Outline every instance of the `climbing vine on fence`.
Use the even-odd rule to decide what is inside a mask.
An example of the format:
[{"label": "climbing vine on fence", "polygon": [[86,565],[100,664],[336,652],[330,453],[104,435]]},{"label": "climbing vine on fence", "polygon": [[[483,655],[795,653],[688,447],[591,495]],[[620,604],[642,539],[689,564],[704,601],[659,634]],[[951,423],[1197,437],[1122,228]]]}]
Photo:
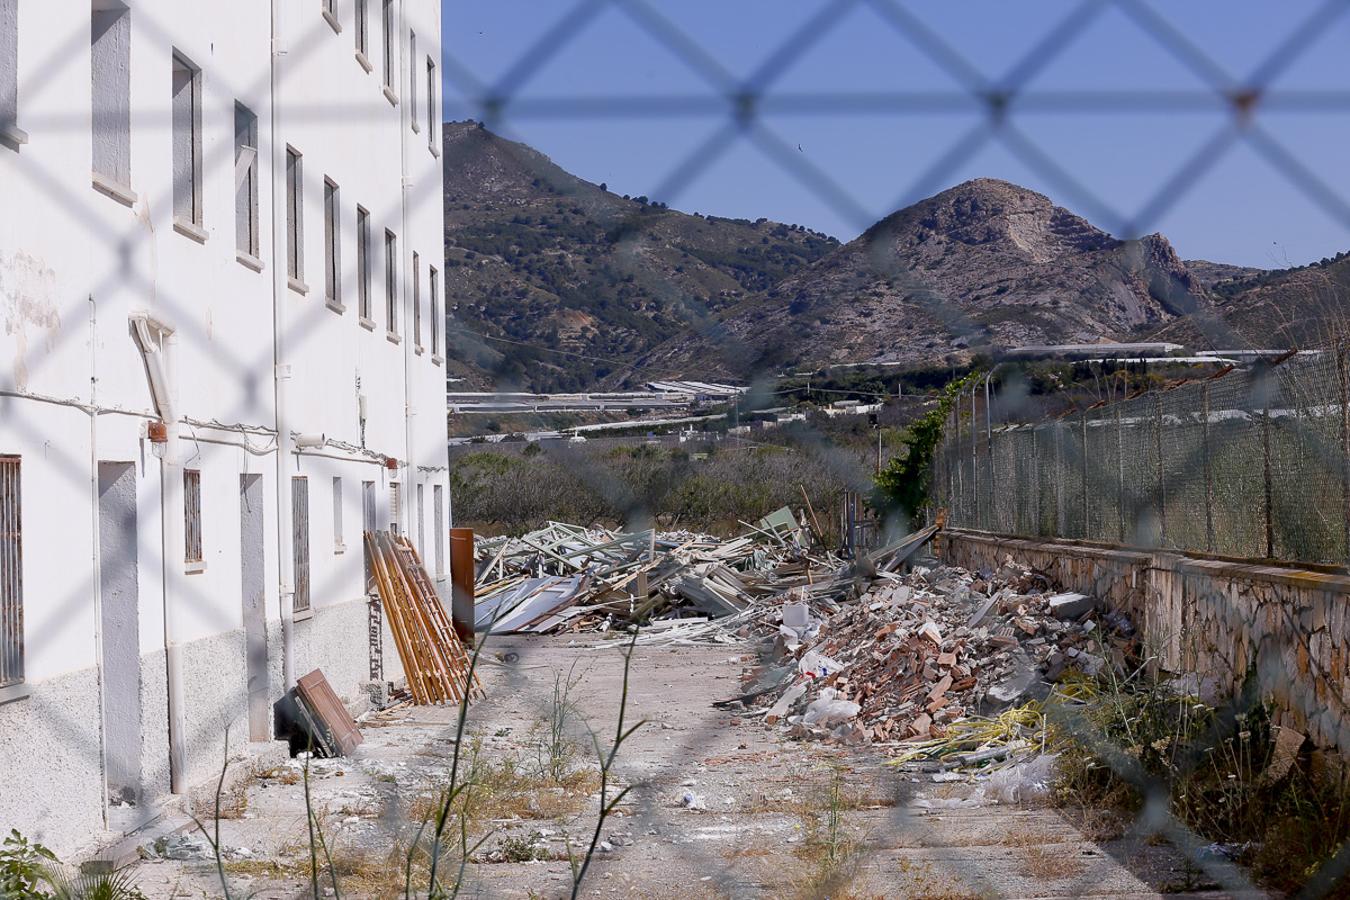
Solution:
[{"label": "climbing vine on fence", "polygon": [[940,395],[937,405],[907,428],[902,438],[902,449],[876,477],[873,504],[881,511],[901,511],[912,519],[929,505],[934,455],[939,445],[953,404],[960,393],[983,378],[984,372],[974,371],[947,384]]}]

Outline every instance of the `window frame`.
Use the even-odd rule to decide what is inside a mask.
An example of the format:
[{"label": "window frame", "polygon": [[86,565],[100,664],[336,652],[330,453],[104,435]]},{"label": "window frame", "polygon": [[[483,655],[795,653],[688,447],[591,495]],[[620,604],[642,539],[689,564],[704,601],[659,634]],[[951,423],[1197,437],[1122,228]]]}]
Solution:
[{"label": "window frame", "polygon": [[398,32],[393,0],[381,0],[381,10],[383,50],[382,85],[385,95],[391,104],[397,105],[398,99],[396,81],[398,70],[396,54],[398,39]]},{"label": "window frame", "polygon": [[325,301],[329,308],[340,314],[346,311],[342,300],[341,243],[341,207],[340,186],[329,177],[324,177],[324,229],[325,251]]},{"label": "window frame", "polygon": [[293,581],[292,586],[292,616],[312,614],[309,526],[309,501],[308,476],[294,475],[291,479],[291,508]]},{"label": "window frame", "polygon": [[416,33],[414,29],[409,29],[409,40],[407,57],[409,69],[409,82],[408,91],[411,129],[415,133],[420,132],[420,124],[418,118],[417,86],[417,71]]},{"label": "window frame", "polygon": [[354,0],[354,29],[355,57],[367,74],[373,73],[373,66],[369,58],[369,43],[368,26],[369,12],[368,8],[369,0]]},{"label": "window frame", "polygon": [[304,281],[304,199],[303,154],[288,143],[286,148],[285,177],[285,201],[287,269],[288,284],[291,289],[303,294],[308,293],[308,286]]},{"label": "window frame", "polygon": [[429,54],[426,58],[427,75],[427,125],[428,147],[431,153],[437,157],[441,156],[437,136],[437,124],[439,115],[437,111],[439,106],[438,96],[439,84],[437,80],[437,63]]},{"label": "window frame", "polygon": [[19,112],[18,79],[19,59],[19,29],[18,14],[19,0],[0,0],[0,144],[4,144],[17,151],[20,146],[28,142],[28,134],[18,126]]},{"label": "window frame", "polygon": [[386,322],[387,336],[391,341],[396,343],[400,340],[398,316],[398,237],[392,230],[385,228],[385,266]]},{"label": "window frame", "polygon": [[371,305],[370,226],[370,215],[368,210],[358,204],[356,208],[357,212],[357,235],[358,316],[362,324],[370,329],[374,328]]},{"label": "window frame", "polygon": [[412,286],[412,319],[413,341],[415,353],[421,355],[424,351],[421,338],[422,330],[420,275],[420,256],[415,250],[412,254],[412,270],[411,274]]},{"label": "window frame", "polygon": [[196,572],[205,570],[201,482],[201,469],[183,468],[184,542],[184,560],[186,572]]},{"label": "window frame", "polygon": [[[208,235],[204,229],[204,205],[202,171],[202,69],[175,48],[171,54],[171,67],[173,74],[171,125],[173,151],[172,186],[175,230],[202,243]],[[180,164],[187,169],[187,184],[183,183],[180,173]],[[179,86],[180,73],[186,73],[186,85]],[[186,100],[180,100],[181,91],[186,91]],[[179,103],[186,103],[186,109],[181,108]],[[185,159],[178,158],[185,151]]]},{"label": "window frame", "polygon": [[440,271],[434,266],[429,266],[429,273],[430,317],[431,349],[433,362],[439,363],[442,358],[442,327],[443,323],[441,311],[440,282]]},{"label": "window frame", "polygon": [[132,188],[131,96],[131,8],[123,3],[91,9],[90,50],[91,74],[91,177],[94,188],[129,207],[137,202],[138,196]]},{"label": "window frame", "polygon": [[444,580],[446,574],[445,569],[446,546],[445,531],[444,490],[442,484],[433,484],[433,531],[436,544],[434,556],[435,560],[435,575],[438,580]]},{"label": "window frame", "polygon": [[15,454],[0,454],[0,704],[28,695],[29,690],[26,683],[26,650],[24,620],[24,595],[22,539],[23,508],[22,503],[22,456]]},{"label": "window frame", "polygon": [[[235,100],[234,148],[235,208],[235,244],[237,260],[257,270],[262,269],[260,225],[258,198],[258,177],[259,167],[257,141],[258,129],[257,116],[247,107]],[[248,155],[247,165],[242,164]],[[241,245],[241,238],[247,245]]]},{"label": "window frame", "polygon": [[346,552],[343,507],[343,478],[339,476],[332,476],[333,504],[333,517],[334,555],[340,555]]}]

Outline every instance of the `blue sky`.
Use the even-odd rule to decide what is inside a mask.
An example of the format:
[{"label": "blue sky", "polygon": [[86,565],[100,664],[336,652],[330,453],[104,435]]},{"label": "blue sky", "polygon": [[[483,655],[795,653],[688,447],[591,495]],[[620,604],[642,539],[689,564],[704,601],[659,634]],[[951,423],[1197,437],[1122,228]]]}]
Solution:
[{"label": "blue sky", "polygon": [[[1118,234],[1164,232],[1184,257],[1271,267],[1308,262],[1350,248],[1350,2],[1221,0],[1078,2],[1034,0],[649,0],[444,0],[446,118],[483,118],[483,94],[508,96],[495,130],[533,145],[566,169],[619,193],[648,194],[686,211],[798,223],[847,239],[899,206],[975,176],[1000,177],[1031,187]],[[733,126],[729,99],[754,78],[763,96],[753,133]],[[1266,88],[1248,129],[1237,129],[1223,90],[1242,90],[1255,80]],[[1007,128],[991,130],[986,104],[972,99],[972,91],[1001,92],[1016,84]],[[678,177],[681,165],[703,147],[712,161],[688,179]],[[642,28],[646,8],[670,24],[665,42]],[[947,52],[926,52],[915,32],[935,36]],[[558,42],[548,37],[569,20],[577,24]],[[776,53],[794,37],[803,41],[800,51]],[[679,55],[671,41],[699,50]],[[1152,21],[1162,40],[1139,22]]]}]

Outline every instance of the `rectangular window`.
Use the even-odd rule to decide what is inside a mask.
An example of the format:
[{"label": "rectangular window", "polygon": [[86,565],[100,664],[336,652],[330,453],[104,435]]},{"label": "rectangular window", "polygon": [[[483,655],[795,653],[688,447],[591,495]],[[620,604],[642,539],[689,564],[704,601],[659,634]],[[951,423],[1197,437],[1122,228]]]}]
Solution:
[{"label": "rectangular window", "polygon": [[420,131],[417,109],[417,101],[416,86],[417,82],[416,59],[416,33],[410,30],[409,35],[408,61],[409,71],[409,106],[411,127],[414,132]]},{"label": "rectangular window", "polygon": [[345,551],[345,543],[343,523],[343,486],[341,477],[332,477],[333,503],[333,518],[334,550],[339,553]]},{"label": "rectangular window", "polygon": [[354,4],[355,24],[355,41],[356,51],[365,66],[369,71],[368,54],[368,0],[355,0]]},{"label": "rectangular window", "polygon": [[397,238],[392,232],[385,230],[385,273],[387,328],[390,335],[396,335],[398,331],[397,310],[397,268],[398,264],[397,251]]},{"label": "rectangular window", "polygon": [[396,62],[395,58],[396,30],[394,0],[382,0],[383,76],[383,82],[385,87],[392,91],[395,87]]},{"label": "rectangular window", "polygon": [[293,286],[303,286],[303,190],[302,157],[300,153],[288,147],[286,157],[286,202],[287,258],[288,274]]},{"label": "rectangular window", "polygon": [[435,543],[435,574],[441,578],[445,572],[445,547],[443,487],[439,484],[433,486],[433,532]]},{"label": "rectangular window", "polygon": [[134,202],[135,196],[131,193],[130,100],[130,8],[96,1],[91,23],[92,105],[92,161],[96,185],[124,201]]},{"label": "rectangular window", "polygon": [[185,562],[190,563],[201,563],[203,559],[201,492],[200,471],[184,469],[185,547]]},{"label": "rectangular window", "polygon": [[307,611],[310,607],[309,521],[308,496],[308,482],[306,476],[292,476],[292,510],[294,579],[293,612]]},{"label": "rectangular window", "polygon": [[413,339],[416,350],[420,352],[422,348],[421,337],[421,307],[420,284],[420,256],[415,251],[412,255],[412,270],[411,274],[413,297]]},{"label": "rectangular window", "polygon": [[426,106],[428,143],[433,152],[438,152],[436,124],[438,120],[438,93],[437,68],[434,60],[429,55],[426,60]]},{"label": "rectangular window", "polygon": [[202,71],[176,52],[172,56],[172,136],[173,204],[175,220],[200,228],[203,223],[201,162],[202,142],[201,99]]},{"label": "rectangular window", "polygon": [[357,206],[357,266],[358,288],[358,310],[360,318],[369,321],[371,317],[370,295],[369,234],[369,213],[364,208]]},{"label": "rectangular window", "polygon": [[430,310],[430,320],[429,327],[431,338],[431,348],[433,356],[439,356],[441,351],[440,344],[441,323],[440,302],[440,280],[438,270],[434,267],[430,267],[429,276]]},{"label": "rectangular window", "polygon": [[256,262],[260,255],[259,215],[258,210],[258,130],[257,117],[245,107],[235,103],[235,146],[234,165],[236,224],[236,250]]},{"label": "rectangular window", "polygon": [[420,554],[425,558],[426,547],[425,536],[424,505],[424,485],[419,483],[416,487],[417,545]]},{"label": "rectangular window", "polygon": [[401,485],[397,482],[391,482],[389,496],[389,530],[396,534],[402,534],[401,505]]},{"label": "rectangular window", "polygon": [[0,139],[15,145],[26,143],[28,135],[18,128],[18,0],[0,0]]},{"label": "rectangular window", "polygon": [[341,301],[340,204],[340,194],[338,186],[329,179],[325,178],[324,195],[325,263],[325,295],[330,305],[340,310],[342,306]]},{"label": "rectangular window", "polygon": [[24,680],[24,659],[23,584],[21,534],[20,458],[16,456],[0,456],[0,689],[20,683]]}]

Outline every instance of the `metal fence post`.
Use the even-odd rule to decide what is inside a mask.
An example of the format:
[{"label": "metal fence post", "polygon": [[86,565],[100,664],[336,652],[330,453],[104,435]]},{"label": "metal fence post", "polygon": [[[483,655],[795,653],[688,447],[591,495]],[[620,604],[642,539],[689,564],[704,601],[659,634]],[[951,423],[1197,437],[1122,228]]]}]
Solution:
[{"label": "metal fence post", "polygon": [[988,517],[988,531],[1000,531],[1000,524],[997,512],[998,506],[996,502],[996,478],[995,457],[992,438],[992,418],[990,398],[990,379],[986,378],[984,388],[985,400],[986,438],[986,464],[989,475],[989,490],[987,499]]},{"label": "metal fence post", "polygon": [[1265,555],[1267,559],[1274,559],[1273,493],[1272,462],[1270,439],[1270,425],[1271,421],[1268,398],[1263,407],[1262,418],[1263,467],[1264,483]]},{"label": "metal fence post", "polygon": [[1346,358],[1350,350],[1350,345],[1344,345],[1337,349],[1337,363],[1340,394],[1341,418],[1340,428],[1341,446],[1341,475],[1344,552],[1350,556],[1350,361]]},{"label": "metal fence post", "polygon": [[1119,541],[1123,544],[1126,539],[1126,517],[1124,493],[1124,457],[1123,426],[1120,403],[1115,403],[1115,411],[1117,446],[1117,480],[1116,501]]},{"label": "metal fence post", "polygon": [[1155,411],[1154,418],[1154,446],[1156,470],[1156,483],[1155,490],[1158,521],[1158,542],[1160,546],[1165,545],[1167,536],[1165,479],[1164,474],[1164,463],[1162,451],[1162,406],[1161,395],[1155,395],[1154,400]]},{"label": "metal fence post", "polygon": [[1063,537],[1066,530],[1066,514],[1064,492],[1064,475],[1065,471],[1063,451],[1063,427],[1062,420],[1057,420],[1054,425],[1055,437],[1055,456],[1054,471],[1056,498],[1056,522],[1054,533],[1056,537]]},{"label": "metal fence post", "polygon": [[1031,433],[1032,453],[1031,457],[1032,469],[1032,476],[1031,480],[1034,487],[1034,533],[1040,535],[1043,527],[1042,490],[1040,475],[1038,440],[1038,428],[1034,422],[1031,426]]},{"label": "metal fence post", "polygon": [[1081,413],[1080,422],[1080,431],[1081,435],[1080,446],[1082,493],[1082,518],[1081,537],[1085,539],[1091,539],[1091,531],[1089,521],[1088,461],[1088,439],[1086,409]]},{"label": "metal fence post", "polygon": [[1212,554],[1215,549],[1213,476],[1210,437],[1210,385],[1206,383],[1201,385],[1202,415],[1202,454],[1205,492],[1206,540],[1206,550]]},{"label": "metal fence post", "polygon": [[970,420],[972,477],[971,482],[971,499],[972,525],[976,528],[982,527],[980,492],[980,476],[978,458],[978,436],[976,402],[976,388],[972,384],[971,395],[971,416]]}]

